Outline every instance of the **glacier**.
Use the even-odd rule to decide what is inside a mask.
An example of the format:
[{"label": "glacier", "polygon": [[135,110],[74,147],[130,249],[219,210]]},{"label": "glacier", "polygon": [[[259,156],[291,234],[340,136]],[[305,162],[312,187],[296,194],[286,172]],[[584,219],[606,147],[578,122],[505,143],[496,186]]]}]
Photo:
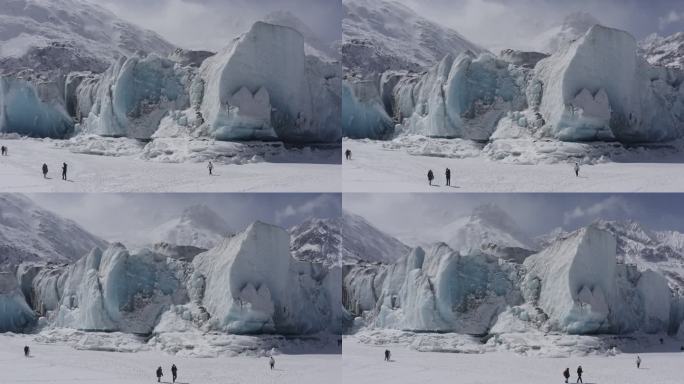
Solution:
[{"label": "glacier", "polygon": [[305,53],[305,40],[301,33],[289,27],[257,22],[245,33],[235,39],[220,53],[177,50],[166,56],[154,51],[129,52],[110,59],[111,65],[103,71],[93,67],[92,72],[81,67],[52,76],[48,82],[40,74],[25,80],[22,74],[9,73],[0,75],[0,132],[15,133],[28,136],[64,139],[79,135],[92,135],[150,140],[175,137],[240,141],[258,140],[291,143],[337,143],[341,137],[340,123],[342,90],[341,71],[338,62],[325,60]]},{"label": "glacier", "polygon": [[[426,247],[416,247],[395,262],[379,263],[358,263],[345,266],[343,280],[343,304],[355,319],[354,330],[360,324],[370,329],[394,329],[413,332],[452,332],[477,335],[490,335],[503,344],[516,334],[547,333],[551,332],[566,335],[678,334],[684,310],[676,282],[662,271],[645,262],[627,263],[622,258],[625,235],[616,234],[617,229],[607,231],[605,222],[598,222],[569,233],[557,234],[540,245],[540,251],[512,252],[515,248],[454,247],[438,242]],[[629,234],[638,235],[638,228],[630,227]],[[651,238],[644,238],[645,245]]]},{"label": "glacier", "polygon": [[120,332],[144,335],[171,334],[183,329],[199,332],[216,332],[257,335],[270,333],[296,335],[339,332],[342,321],[348,316],[342,306],[341,267],[295,260],[290,252],[290,238],[287,230],[267,224],[256,222],[241,232],[226,237],[217,245],[208,250],[187,246],[164,243],[131,249],[117,243],[95,248],[72,264],[47,263],[33,261],[21,263],[14,271],[0,275],[0,305],[4,309],[0,318],[0,332],[55,328],[65,328],[91,332]]},{"label": "glacier", "polygon": [[0,76],[0,133],[16,133],[32,137],[67,138],[74,132],[74,124],[63,105],[58,102],[50,101],[49,96],[41,97],[38,89],[50,89],[49,87],[37,88],[33,83],[23,79]]},{"label": "glacier", "polygon": [[[680,138],[684,133],[684,72],[678,68],[651,65],[642,57],[634,37],[620,30],[593,24],[577,30],[578,37],[557,46],[550,54],[505,50],[498,56],[485,52],[471,51],[448,53],[421,72],[405,70],[398,64],[380,69],[359,81],[352,70],[347,74],[349,90],[343,99],[344,116],[343,129],[345,136],[356,138],[389,139],[414,134],[439,138],[459,138],[491,143],[493,150],[497,141],[504,143],[509,139],[537,140],[541,139],[574,142],[616,141],[624,144],[664,142]],[[364,83],[364,97],[352,97],[359,92],[352,87]]]}]

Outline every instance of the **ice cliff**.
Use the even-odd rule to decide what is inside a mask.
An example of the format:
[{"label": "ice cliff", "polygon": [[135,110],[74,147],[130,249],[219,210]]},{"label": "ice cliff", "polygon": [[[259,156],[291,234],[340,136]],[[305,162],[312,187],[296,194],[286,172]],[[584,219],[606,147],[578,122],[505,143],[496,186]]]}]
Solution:
[{"label": "ice cliff", "polygon": [[341,269],[316,263],[298,261],[291,257],[289,235],[284,229],[257,222],[242,232],[226,238],[217,246],[207,251],[192,247],[161,244],[154,247],[130,250],[119,244],[94,249],[72,264],[59,264],[27,262],[17,266],[16,273],[0,275],[0,304],[3,310],[0,319],[0,331],[24,331],[33,326],[70,328],[88,331],[117,331],[140,334],[175,332],[179,329],[247,334],[275,333],[286,334],[306,334],[339,330],[341,320],[345,315],[341,305]]},{"label": "ice cliff", "polygon": [[660,272],[634,264],[619,263],[617,236],[596,223],[551,241],[541,252],[518,259],[502,257],[485,249],[478,251],[455,251],[444,243],[437,243],[426,249],[419,247],[395,263],[377,265],[363,264],[346,267],[343,283],[345,307],[354,315],[363,317],[366,326],[417,331],[437,331],[477,334],[504,334],[536,330],[575,334],[676,333],[682,321],[681,298],[668,283],[668,279]]},{"label": "ice cliff", "polygon": [[561,44],[548,56],[533,52],[518,52],[506,50],[498,57],[488,53],[458,52],[446,54],[440,61],[420,73],[398,71],[400,66],[386,68],[367,78],[360,93],[362,81],[350,79],[343,100],[344,117],[343,128],[345,135],[354,138],[364,137],[382,139],[406,133],[437,137],[470,139],[480,141],[494,141],[500,139],[537,138],[567,141],[616,141],[624,143],[660,142],[680,138],[684,132],[684,72],[674,67],[651,66],[642,56],[634,38],[626,32],[593,24],[587,28],[582,27],[578,37]]}]

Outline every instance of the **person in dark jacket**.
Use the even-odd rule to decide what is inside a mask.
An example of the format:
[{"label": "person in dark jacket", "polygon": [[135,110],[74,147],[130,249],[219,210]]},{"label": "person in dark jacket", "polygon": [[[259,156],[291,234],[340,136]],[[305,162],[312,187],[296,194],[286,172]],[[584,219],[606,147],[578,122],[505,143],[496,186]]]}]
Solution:
[{"label": "person in dark jacket", "polygon": [[30,348],[28,346],[24,346],[24,354],[26,358],[27,356],[27,359],[30,355]]},{"label": "person in dark jacket", "polygon": [[44,178],[47,178],[48,168],[47,164],[44,163],[42,166],[42,171]]},{"label": "person in dark jacket", "polygon": [[163,367],[159,366],[156,371],[156,375],[158,379],[158,382],[161,382],[161,378],[163,375],[162,368]]},{"label": "person in dark jacket", "polygon": [[577,374],[578,376],[577,383],[583,383],[582,377],[583,371],[583,370],[580,364],[577,369]]},{"label": "person in dark jacket", "polygon": [[451,172],[449,168],[446,168],[445,174],[446,178],[446,185],[449,186],[450,186],[450,184]]},{"label": "person in dark jacket", "polygon": [[434,180],[434,175],[432,171],[433,170],[429,170],[427,175],[429,182],[430,187],[432,184],[431,185],[433,178]]},{"label": "person in dark jacket", "polygon": [[563,376],[565,379],[565,383],[568,383],[570,376],[569,368],[566,368],[563,372]]},{"label": "person in dark jacket", "polygon": [[172,376],[172,380],[174,384],[177,378],[177,368],[175,364],[173,364],[171,368]]},{"label": "person in dark jacket", "polygon": [[351,160],[352,153],[351,150],[347,149],[345,152],[346,161],[347,160]]},{"label": "person in dark jacket", "polygon": [[63,163],[62,170],[62,180],[67,180],[67,164],[65,163]]},{"label": "person in dark jacket", "polygon": [[391,352],[389,350],[385,350],[384,355],[384,361],[385,361],[389,362],[391,357]]},{"label": "person in dark jacket", "polygon": [[640,357],[641,356],[637,356],[636,361],[636,365],[639,370],[642,361]]}]

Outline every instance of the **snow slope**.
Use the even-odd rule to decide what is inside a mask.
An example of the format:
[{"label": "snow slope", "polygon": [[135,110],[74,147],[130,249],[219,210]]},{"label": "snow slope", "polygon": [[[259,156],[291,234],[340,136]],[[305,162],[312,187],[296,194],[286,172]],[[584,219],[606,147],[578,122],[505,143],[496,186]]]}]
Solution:
[{"label": "snow slope", "polygon": [[81,0],[56,0],[52,1],[32,0],[5,0],[0,11],[0,75],[14,74],[26,70],[38,73],[46,71],[57,70],[64,74],[74,71],[85,71],[102,72],[119,56],[130,56],[139,51],[167,56],[173,50],[173,46],[155,33],[140,28],[122,20],[109,11],[93,2]]},{"label": "snow slope", "polygon": [[49,211],[42,208],[26,197],[16,194],[0,194],[0,264],[4,267],[10,267],[15,266],[24,261],[39,261],[65,263],[75,261],[95,247],[101,247],[105,245],[105,241],[88,232],[73,221],[65,219]]},{"label": "snow slope", "polygon": [[470,215],[459,219],[439,229],[438,238],[443,240],[452,248],[458,250],[487,250],[494,253],[497,249],[518,248],[525,250],[535,249],[533,242],[508,213],[494,204],[485,204],[475,208]]},{"label": "snow slope", "polygon": [[364,77],[373,74],[378,75],[387,70],[404,70],[419,71],[436,63],[448,54],[458,54],[464,52],[480,53],[484,50],[467,40],[455,31],[441,26],[422,17],[412,10],[397,2],[382,0],[344,0],[345,17],[342,22],[343,39],[342,50],[342,61],[346,74],[358,74]]},{"label": "snow slope", "polygon": [[391,263],[408,254],[409,248],[400,241],[376,228],[361,216],[344,211],[342,217],[342,260],[347,263],[357,262],[380,263]]},{"label": "snow slope", "polygon": [[234,232],[225,220],[205,205],[196,205],[185,208],[180,216],[165,223],[156,228],[152,232],[152,236],[154,243],[163,242],[176,245],[192,246],[207,249],[212,248],[220,242],[228,235]]}]

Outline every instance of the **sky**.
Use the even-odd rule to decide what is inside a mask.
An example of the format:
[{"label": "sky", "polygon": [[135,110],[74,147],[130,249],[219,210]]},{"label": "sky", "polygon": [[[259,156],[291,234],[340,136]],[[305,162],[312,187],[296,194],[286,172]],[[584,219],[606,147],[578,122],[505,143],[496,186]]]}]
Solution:
[{"label": "sky", "polygon": [[530,43],[541,33],[552,27],[560,24],[566,15],[576,12],[589,12],[604,25],[625,30],[629,32],[639,40],[654,32],[666,36],[684,30],[684,1],[680,0],[397,0],[427,18],[457,31],[473,42],[498,53],[501,48],[531,49]]},{"label": "sky", "polygon": [[172,219],[179,217],[185,208],[193,205],[204,204],[222,217],[233,229],[240,230],[257,220],[287,228],[298,224],[310,218],[321,218],[338,217],[341,212],[341,194],[294,194],[288,193],[266,194],[257,193],[245,194],[236,193],[224,194],[186,194],[182,193],[152,194],[141,193],[109,194],[50,193],[26,195],[43,207],[59,215],[74,221],[90,232],[106,240],[138,245],[146,244],[149,240],[145,236],[152,229]]},{"label": "sky", "polygon": [[[483,204],[494,203],[504,210],[531,236],[546,234],[559,227],[565,230],[573,230],[589,224],[597,219],[622,220],[636,220],[651,230],[677,230],[684,233],[684,194],[600,194],[586,193],[565,194],[561,193],[533,194],[463,193],[459,194],[344,194],[344,210],[363,216],[375,226],[412,246],[422,244],[420,238],[427,238],[439,228],[461,217],[469,215],[476,206]],[[430,239],[429,242],[448,239]]]},{"label": "sky", "polygon": [[189,49],[201,49],[217,51],[227,46],[232,39],[247,31],[254,22],[262,19],[271,12],[286,11],[294,14],[315,32],[323,42],[331,43],[341,39],[342,6],[340,0],[96,0],[97,3],[104,6],[122,18],[147,29],[153,30],[175,45]]}]

